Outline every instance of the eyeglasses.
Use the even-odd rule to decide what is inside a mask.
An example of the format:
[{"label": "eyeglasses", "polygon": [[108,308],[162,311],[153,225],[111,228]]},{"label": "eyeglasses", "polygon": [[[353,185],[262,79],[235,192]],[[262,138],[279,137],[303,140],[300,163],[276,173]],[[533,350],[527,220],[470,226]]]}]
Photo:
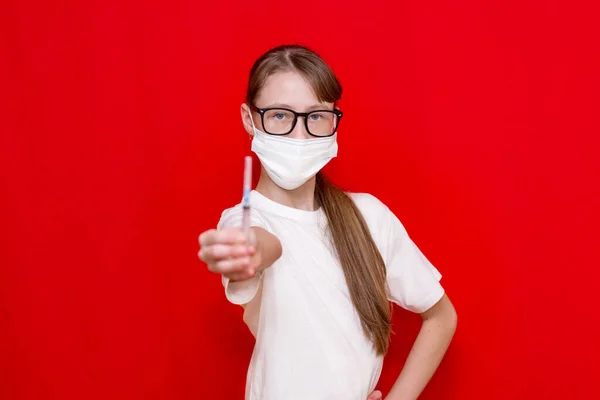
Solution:
[{"label": "eyeglasses", "polygon": [[334,135],[336,132],[343,113],[337,109],[333,110],[316,110],[305,113],[301,113],[285,108],[259,108],[250,104],[250,108],[260,114],[262,125],[266,133],[273,135],[285,135],[291,133],[295,127],[299,116],[304,118],[304,123],[306,130],[311,136],[320,137],[326,137]]}]

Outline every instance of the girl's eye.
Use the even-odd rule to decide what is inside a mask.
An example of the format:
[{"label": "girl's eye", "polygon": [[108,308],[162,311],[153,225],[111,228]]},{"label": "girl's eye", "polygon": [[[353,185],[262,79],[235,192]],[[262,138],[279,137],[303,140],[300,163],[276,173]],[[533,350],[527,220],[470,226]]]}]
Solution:
[{"label": "girl's eye", "polygon": [[271,111],[267,112],[265,116],[270,120],[275,122],[284,121],[291,119],[291,117],[290,113],[285,111],[286,110],[269,110]]}]

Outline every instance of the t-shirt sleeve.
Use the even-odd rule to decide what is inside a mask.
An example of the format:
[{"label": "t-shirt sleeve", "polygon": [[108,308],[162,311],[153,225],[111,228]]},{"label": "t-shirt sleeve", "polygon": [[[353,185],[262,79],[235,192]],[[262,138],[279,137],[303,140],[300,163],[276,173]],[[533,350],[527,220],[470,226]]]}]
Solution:
[{"label": "t-shirt sleeve", "polygon": [[[226,298],[233,304],[242,305],[249,303],[256,295],[259,289],[265,271],[261,271],[253,277],[243,281],[238,281],[232,282],[224,276],[222,276],[222,281],[225,291]],[[238,206],[223,211],[220,219],[217,225],[217,229],[222,229],[228,227],[242,227],[242,208],[239,204]],[[250,226],[254,226],[269,230],[265,221],[251,208]]]},{"label": "t-shirt sleeve", "polygon": [[421,313],[426,311],[441,299],[445,292],[440,282],[442,275],[423,254],[417,246],[409,236],[406,229],[397,217],[387,206],[383,205],[383,210],[380,222],[383,243],[382,256],[386,264],[387,272],[387,279],[389,290],[389,300],[412,312]]}]

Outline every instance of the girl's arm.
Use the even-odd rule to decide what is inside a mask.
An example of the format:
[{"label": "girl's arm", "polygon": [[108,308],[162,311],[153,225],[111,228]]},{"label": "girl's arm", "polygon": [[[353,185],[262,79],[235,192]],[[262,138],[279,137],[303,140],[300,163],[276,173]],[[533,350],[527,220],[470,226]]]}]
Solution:
[{"label": "girl's arm", "polygon": [[262,271],[270,266],[282,256],[282,244],[278,238],[264,229],[259,227],[252,227],[250,228],[254,235],[253,241],[254,253],[249,263],[252,273],[255,274]]},{"label": "girl's arm", "polygon": [[416,400],[432,377],[443,357],[454,335],[457,324],[457,314],[449,298],[445,294],[438,303],[422,314],[423,322],[422,326],[404,366],[398,378],[385,400]]}]

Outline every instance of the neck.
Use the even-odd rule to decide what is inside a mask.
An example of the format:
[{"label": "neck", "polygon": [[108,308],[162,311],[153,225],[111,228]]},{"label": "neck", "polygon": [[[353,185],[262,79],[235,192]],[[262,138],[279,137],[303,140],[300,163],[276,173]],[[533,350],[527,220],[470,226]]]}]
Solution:
[{"label": "neck", "polygon": [[274,183],[269,177],[265,170],[261,168],[261,173],[259,181],[256,187],[256,191],[263,195],[271,200],[286,206],[302,210],[313,211],[315,210],[315,190],[316,180],[314,176],[304,184],[298,188],[293,190],[285,190]]}]

